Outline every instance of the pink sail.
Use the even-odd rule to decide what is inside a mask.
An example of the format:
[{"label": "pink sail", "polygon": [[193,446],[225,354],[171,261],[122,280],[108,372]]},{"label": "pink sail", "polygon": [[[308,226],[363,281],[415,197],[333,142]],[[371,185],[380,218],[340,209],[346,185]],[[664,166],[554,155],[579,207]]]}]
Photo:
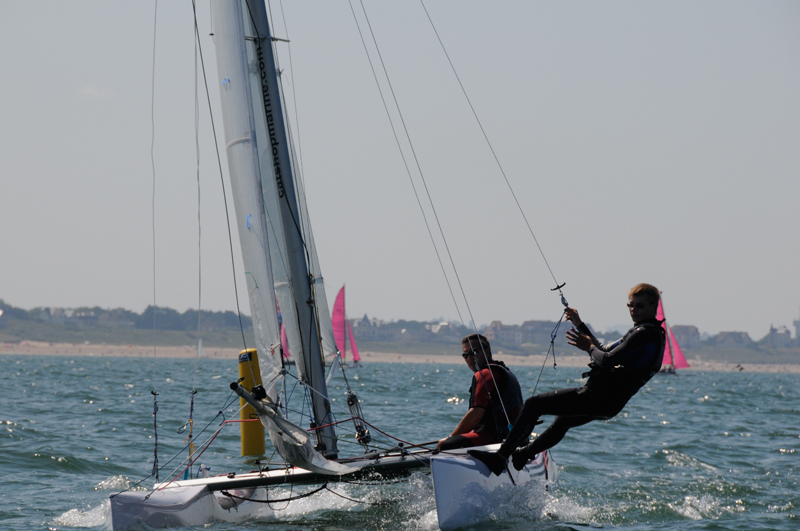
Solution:
[{"label": "pink sail", "polygon": [[341,353],[343,362],[346,357],[347,342],[349,338],[350,349],[353,355],[353,362],[357,363],[361,360],[353,334],[351,326],[346,316],[345,307],[345,287],[343,286],[337,295],[334,304],[332,312],[332,324],[336,346]]},{"label": "pink sail", "polygon": [[360,356],[358,350],[357,345],[354,338],[351,326],[349,321],[347,321],[348,334],[350,342],[351,350],[353,354],[353,362],[356,363],[360,362]]},{"label": "pink sail", "polygon": [[675,337],[670,328],[669,332],[672,346],[672,353],[673,361],[675,369],[681,369],[688,368],[689,365],[684,356]]},{"label": "pink sail", "polygon": [[345,307],[344,298],[345,288],[343,286],[338,293],[333,306],[332,315],[332,325],[336,347],[342,353],[342,362],[345,358],[346,339],[345,332]]},{"label": "pink sail", "polygon": [[290,353],[289,349],[287,336],[280,309],[280,306],[276,299],[276,304],[278,320],[280,329],[280,338],[282,349],[282,356],[285,360],[290,357]]},{"label": "pink sail", "polygon": [[689,368],[689,366],[682,352],[678,343],[666,321],[661,300],[659,301],[656,318],[662,321],[662,328],[664,328],[667,338],[662,365],[670,365],[677,369]]},{"label": "pink sail", "polygon": [[287,359],[290,357],[290,353],[289,349],[287,336],[284,324],[282,322],[280,325],[281,346],[282,344],[283,358]]}]

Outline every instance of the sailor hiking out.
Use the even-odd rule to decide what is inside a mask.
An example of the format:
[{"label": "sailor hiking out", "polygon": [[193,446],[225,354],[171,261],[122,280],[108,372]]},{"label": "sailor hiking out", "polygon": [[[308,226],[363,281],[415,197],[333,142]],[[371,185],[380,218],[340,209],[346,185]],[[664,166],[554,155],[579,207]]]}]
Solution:
[{"label": "sailor hiking out", "polygon": [[[499,475],[506,470],[507,459],[511,456],[514,469],[521,470],[530,459],[560,442],[569,429],[583,425],[594,420],[607,420],[617,415],[642,386],[660,370],[665,344],[665,334],[656,316],[660,296],[658,289],[649,284],[638,284],[629,291],[627,305],[634,325],[619,341],[603,346],[581,319],[576,309],[566,308],[566,317],[575,326],[566,333],[568,343],[588,353],[591,359],[589,372],[583,374],[589,378],[584,386],[557,390],[535,395],[527,399],[508,436],[496,453],[469,449],[469,454],[485,463],[494,474]],[[529,436],[541,415],[556,415],[555,421],[538,437],[528,444]]]}]

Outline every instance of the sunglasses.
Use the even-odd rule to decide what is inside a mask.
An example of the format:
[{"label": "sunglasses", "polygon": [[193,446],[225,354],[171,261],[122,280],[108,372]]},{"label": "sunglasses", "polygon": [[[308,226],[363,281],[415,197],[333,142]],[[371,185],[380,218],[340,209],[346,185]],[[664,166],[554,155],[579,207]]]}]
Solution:
[{"label": "sunglasses", "polygon": [[630,303],[630,302],[625,305],[629,308],[634,308],[640,310],[645,308],[650,305],[646,305],[643,303]]},{"label": "sunglasses", "polygon": [[474,350],[472,350],[466,353],[462,353],[462,357],[466,360],[469,357],[478,355],[478,352]]}]

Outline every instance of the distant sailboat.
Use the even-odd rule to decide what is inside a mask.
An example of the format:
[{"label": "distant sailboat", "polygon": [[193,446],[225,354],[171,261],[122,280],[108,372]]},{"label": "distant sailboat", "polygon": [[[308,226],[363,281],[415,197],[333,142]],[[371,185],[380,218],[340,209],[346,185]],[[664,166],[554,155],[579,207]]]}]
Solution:
[{"label": "distant sailboat", "polygon": [[360,366],[360,357],[357,345],[355,341],[350,323],[346,316],[345,307],[345,287],[343,286],[340,290],[335,300],[332,312],[332,323],[335,341],[337,348],[341,353],[343,366],[345,366],[347,345],[348,336],[353,362],[353,366]]},{"label": "distant sailboat", "polygon": [[662,301],[663,300],[659,300],[656,318],[661,321],[667,337],[662,365],[661,372],[666,372],[673,373],[678,369],[690,368],[674,335],[665,318]]},{"label": "distant sailboat", "polygon": [[280,336],[282,360],[284,365],[294,365],[294,360],[292,359],[286,330],[280,310],[279,304],[277,304],[277,312],[278,321],[280,328]]}]

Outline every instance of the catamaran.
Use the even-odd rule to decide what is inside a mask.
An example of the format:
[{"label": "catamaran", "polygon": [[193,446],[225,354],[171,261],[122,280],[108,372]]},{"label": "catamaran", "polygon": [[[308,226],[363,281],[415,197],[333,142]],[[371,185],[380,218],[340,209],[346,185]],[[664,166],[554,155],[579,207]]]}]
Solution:
[{"label": "catamaran", "polygon": [[[301,181],[295,178],[298,172],[284,115],[280,81],[265,4],[259,0],[212,0],[212,15],[228,164],[257,351],[242,352],[240,365],[253,380],[232,382],[230,387],[253,410],[284,463],[257,464],[256,471],[212,476],[204,468],[193,478],[202,450],[191,452],[177,472],[165,480],[156,482],[149,491],[127,491],[111,495],[112,529],[120,531],[144,524],[151,527],[198,526],[216,522],[275,517],[270,503],[282,503],[319,492],[332,483],[368,477],[390,480],[421,470],[431,470],[440,528],[447,530],[474,523],[486,517],[486,506],[480,502],[483,494],[505,484],[521,485],[535,479],[541,481],[542,489],[556,480],[556,467],[548,452],[536,457],[524,469],[494,477],[484,465],[458,450],[435,455],[432,442],[413,445],[375,443],[355,392],[347,390],[348,419],[336,419],[328,395],[325,360],[337,357],[337,340],[331,320]],[[306,418],[290,418],[286,389],[288,380],[301,387],[308,405]],[[361,450],[357,455],[346,457],[339,451],[337,431],[350,425]],[[273,487],[316,486],[298,495],[276,500]],[[281,353],[290,351],[298,374],[292,374]],[[358,355],[351,335],[351,349]],[[496,449],[497,444],[481,448]]]}]

